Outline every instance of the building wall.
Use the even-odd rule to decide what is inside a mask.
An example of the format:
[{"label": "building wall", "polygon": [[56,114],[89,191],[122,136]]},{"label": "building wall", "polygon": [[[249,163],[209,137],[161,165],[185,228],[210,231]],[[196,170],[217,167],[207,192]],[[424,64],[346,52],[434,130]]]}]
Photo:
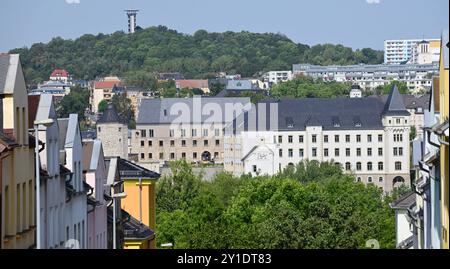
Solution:
[{"label": "building wall", "polygon": [[395,215],[396,221],[396,242],[397,246],[400,243],[413,235],[410,228],[410,224],[407,217],[407,211],[405,210],[396,210],[396,217]]},{"label": "building wall", "polygon": [[97,126],[97,138],[102,141],[103,146],[104,156],[111,157],[120,157],[124,159],[128,159],[128,129],[126,125],[119,123],[102,123],[104,124],[99,123]]},{"label": "building wall", "polygon": [[155,186],[155,182],[147,180],[142,180],[142,188],[139,187],[139,180],[127,180],[124,185],[124,190],[127,195],[127,197],[122,200],[122,209],[126,210],[128,213],[138,220],[141,220],[140,207],[140,200],[141,198],[142,212],[142,222],[155,232],[156,226],[156,205]]},{"label": "building wall", "polygon": [[[209,152],[216,163],[223,163],[223,124],[214,124],[211,129],[197,124],[193,125],[180,126],[172,127],[168,124],[146,125],[138,125],[135,132],[132,133],[132,153],[138,154],[138,162],[144,164],[158,163],[161,165],[167,162],[183,158],[184,153],[188,162],[202,162],[202,152]],[[197,130],[197,136],[192,137],[192,129]],[[208,128],[208,136],[204,135],[203,130]],[[142,138],[142,130],[146,130],[146,136]],[[149,137],[149,130],[153,130],[153,137]],[[174,130],[174,134],[171,138],[170,129]],[[203,141],[208,140],[208,144],[206,147]],[[197,141],[197,146],[193,146],[194,140]],[[181,135],[184,128],[186,136]],[[163,146],[159,146],[160,141],[163,141]],[[197,158],[193,157],[196,152]],[[161,159],[159,154],[163,154]],[[173,140],[173,146],[170,145]],[[185,140],[185,146],[182,145]]]},{"label": "building wall", "polygon": [[[441,188],[442,198],[441,202],[442,212],[442,247],[448,249],[449,247],[449,191],[450,187],[449,182],[449,172],[450,174],[449,165],[449,146],[442,144],[440,149],[441,173]],[[442,124],[445,120],[449,121],[449,70],[444,68],[443,58],[443,54],[441,54],[440,75],[439,89],[440,89],[440,121]],[[449,141],[447,136],[447,142]]]}]

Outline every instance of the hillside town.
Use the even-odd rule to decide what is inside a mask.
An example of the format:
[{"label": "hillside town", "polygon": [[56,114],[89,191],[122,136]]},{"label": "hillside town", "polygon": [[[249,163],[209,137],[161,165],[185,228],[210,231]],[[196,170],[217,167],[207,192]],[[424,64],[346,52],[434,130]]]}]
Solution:
[{"label": "hillside town", "polygon": [[[187,205],[184,211],[180,209],[183,204],[168,194],[188,192],[189,184],[173,190],[169,188],[188,178],[200,179],[198,184],[212,184],[222,177],[253,181],[295,179],[302,167],[329,165],[339,171],[339,178],[350,179],[349,186],[379,193],[380,204],[389,201],[383,210],[391,212],[393,249],[449,249],[449,31],[444,29],[440,37],[434,39],[384,40],[384,63],[367,63],[320,65],[310,62],[296,62],[287,70],[260,70],[253,75],[222,71],[204,77],[192,76],[175,69],[170,70],[111,73],[93,78],[72,74],[72,67],[56,64],[45,80],[35,83],[26,77],[28,67],[22,59],[22,53],[0,52],[0,145],[1,249],[130,249],[191,248],[195,243],[180,238],[165,225],[193,217]],[[128,36],[136,35],[146,30],[136,26],[138,10],[127,10]],[[208,195],[195,201],[205,208],[210,207]],[[323,94],[313,90],[301,91],[315,87],[330,90]],[[373,238],[366,238],[355,243],[355,249]],[[228,208],[228,214],[241,209],[237,206]],[[278,191],[291,192],[290,188],[279,187]],[[251,183],[245,183],[244,190],[250,191]],[[256,222],[258,214],[247,217]],[[238,241],[237,247],[247,247]]]}]

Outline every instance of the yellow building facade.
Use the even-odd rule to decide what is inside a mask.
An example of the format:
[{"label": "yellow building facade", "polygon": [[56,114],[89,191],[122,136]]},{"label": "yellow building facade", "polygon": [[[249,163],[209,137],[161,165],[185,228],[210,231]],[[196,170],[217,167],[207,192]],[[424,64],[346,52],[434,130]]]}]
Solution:
[{"label": "yellow building facade", "polygon": [[440,63],[440,80],[439,84],[440,104],[440,123],[443,124],[447,123],[447,133],[441,135],[440,161],[441,165],[441,207],[442,213],[441,217],[442,225],[442,247],[448,249],[449,247],[449,187],[450,189],[449,180],[449,139],[448,132],[449,110],[449,45],[448,30],[443,32],[442,41]]},{"label": "yellow building facade", "polygon": [[22,249],[33,248],[35,244],[35,190],[34,140],[29,138],[28,129],[28,100],[25,82],[18,54],[0,54],[0,112],[2,114],[0,118],[0,131],[2,135],[0,138],[3,149],[0,156],[1,174],[1,249]]}]

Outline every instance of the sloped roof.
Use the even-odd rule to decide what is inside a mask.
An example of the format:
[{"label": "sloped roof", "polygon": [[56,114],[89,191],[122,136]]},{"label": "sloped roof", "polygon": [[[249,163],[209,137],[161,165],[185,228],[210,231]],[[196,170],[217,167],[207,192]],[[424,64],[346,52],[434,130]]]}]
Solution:
[{"label": "sloped roof", "polygon": [[208,88],[208,80],[176,80],[175,83],[177,88]]},{"label": "sloped roof", "polygon": [[62,69],[55,69],[51,74],[50,78],[51,77],[68,77],[69,75],[69,74],[66,70]]},{"label": "sloped roof", "polygon": [[405,195],[404,195],[395,201],[391,204],[391,208],[396,209],[406,209],[410,208],[415,205],[416,201],[416,194],[413,192],[411,192]]},{"label": "sloped roof", "polygon": [[94,88],[99,89],[111,89],[115,86],[120,86],[122,82],[119,80],[113,80],[109,81],[95,81],[94,84]]},{"label": "sloped roof", "polygon": [[386,102],[385,107],[383,111],[383,115],[399,115],[397,116],[406,115],[404,116],[410,115],[409,112],[408,113],[404,104],[402,95],[400,94],[396,85],[394,85],[390,93]]},{"label": "sloped roof", "polygon": [[0,54],[0,93],[2,93],[5,87],[7,75],[9,68],[10,58],[9,54]]},{"label": "sloped roof", "polygon": [[129,213],[122,209],[122,213],[123,225],[124,235],[125,239],[136,239],[141,240],[150,239],[155,234],[153,230],[152,230],[147,226],[129,214]]},{"label": "sloped roof", "polygon": [[116,108],[112,103],[108,103],[107,107],[101,116],[97,123],[117,123],[121,122]]},{"label": "sloped roof", "polygon": [[28,128],[32,128],[34,127],[34,123],[38,109],[41,95],[28,95]]},{"label": "sloped roof", "polygon": [[91,161],[94,143],[93,141],[86,141],[88,142],[83,142],[82,146],[83,152],[83,157],[82,162],[83,160],[82,166],[84,171],[87,171],[91,170]]},{"label": "sloped roof", "polygon": [[120,177],[122,180],[131,179],[135,179],[139,178],[146,179],[158,179],[161,175],[153,171],[147,169],[136,164],[121,158],[119,159],[118,160],[118,168]]}]

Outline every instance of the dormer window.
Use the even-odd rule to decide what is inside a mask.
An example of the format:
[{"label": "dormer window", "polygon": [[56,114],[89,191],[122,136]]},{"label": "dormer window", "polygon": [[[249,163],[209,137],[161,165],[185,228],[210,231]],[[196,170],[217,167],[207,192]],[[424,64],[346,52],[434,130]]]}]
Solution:
[{"label": "dormer window", "polygon": [[293,119],[292,117],[288,117],[287,116],[286,121],[287,128],[294,128],[294,124]]},{"label": "dormer window", "polygon": [[340,121],[339,118],[340,117],[334,116],[332,117],[332,121],[334,128],[338,128],[341,127]]}]

